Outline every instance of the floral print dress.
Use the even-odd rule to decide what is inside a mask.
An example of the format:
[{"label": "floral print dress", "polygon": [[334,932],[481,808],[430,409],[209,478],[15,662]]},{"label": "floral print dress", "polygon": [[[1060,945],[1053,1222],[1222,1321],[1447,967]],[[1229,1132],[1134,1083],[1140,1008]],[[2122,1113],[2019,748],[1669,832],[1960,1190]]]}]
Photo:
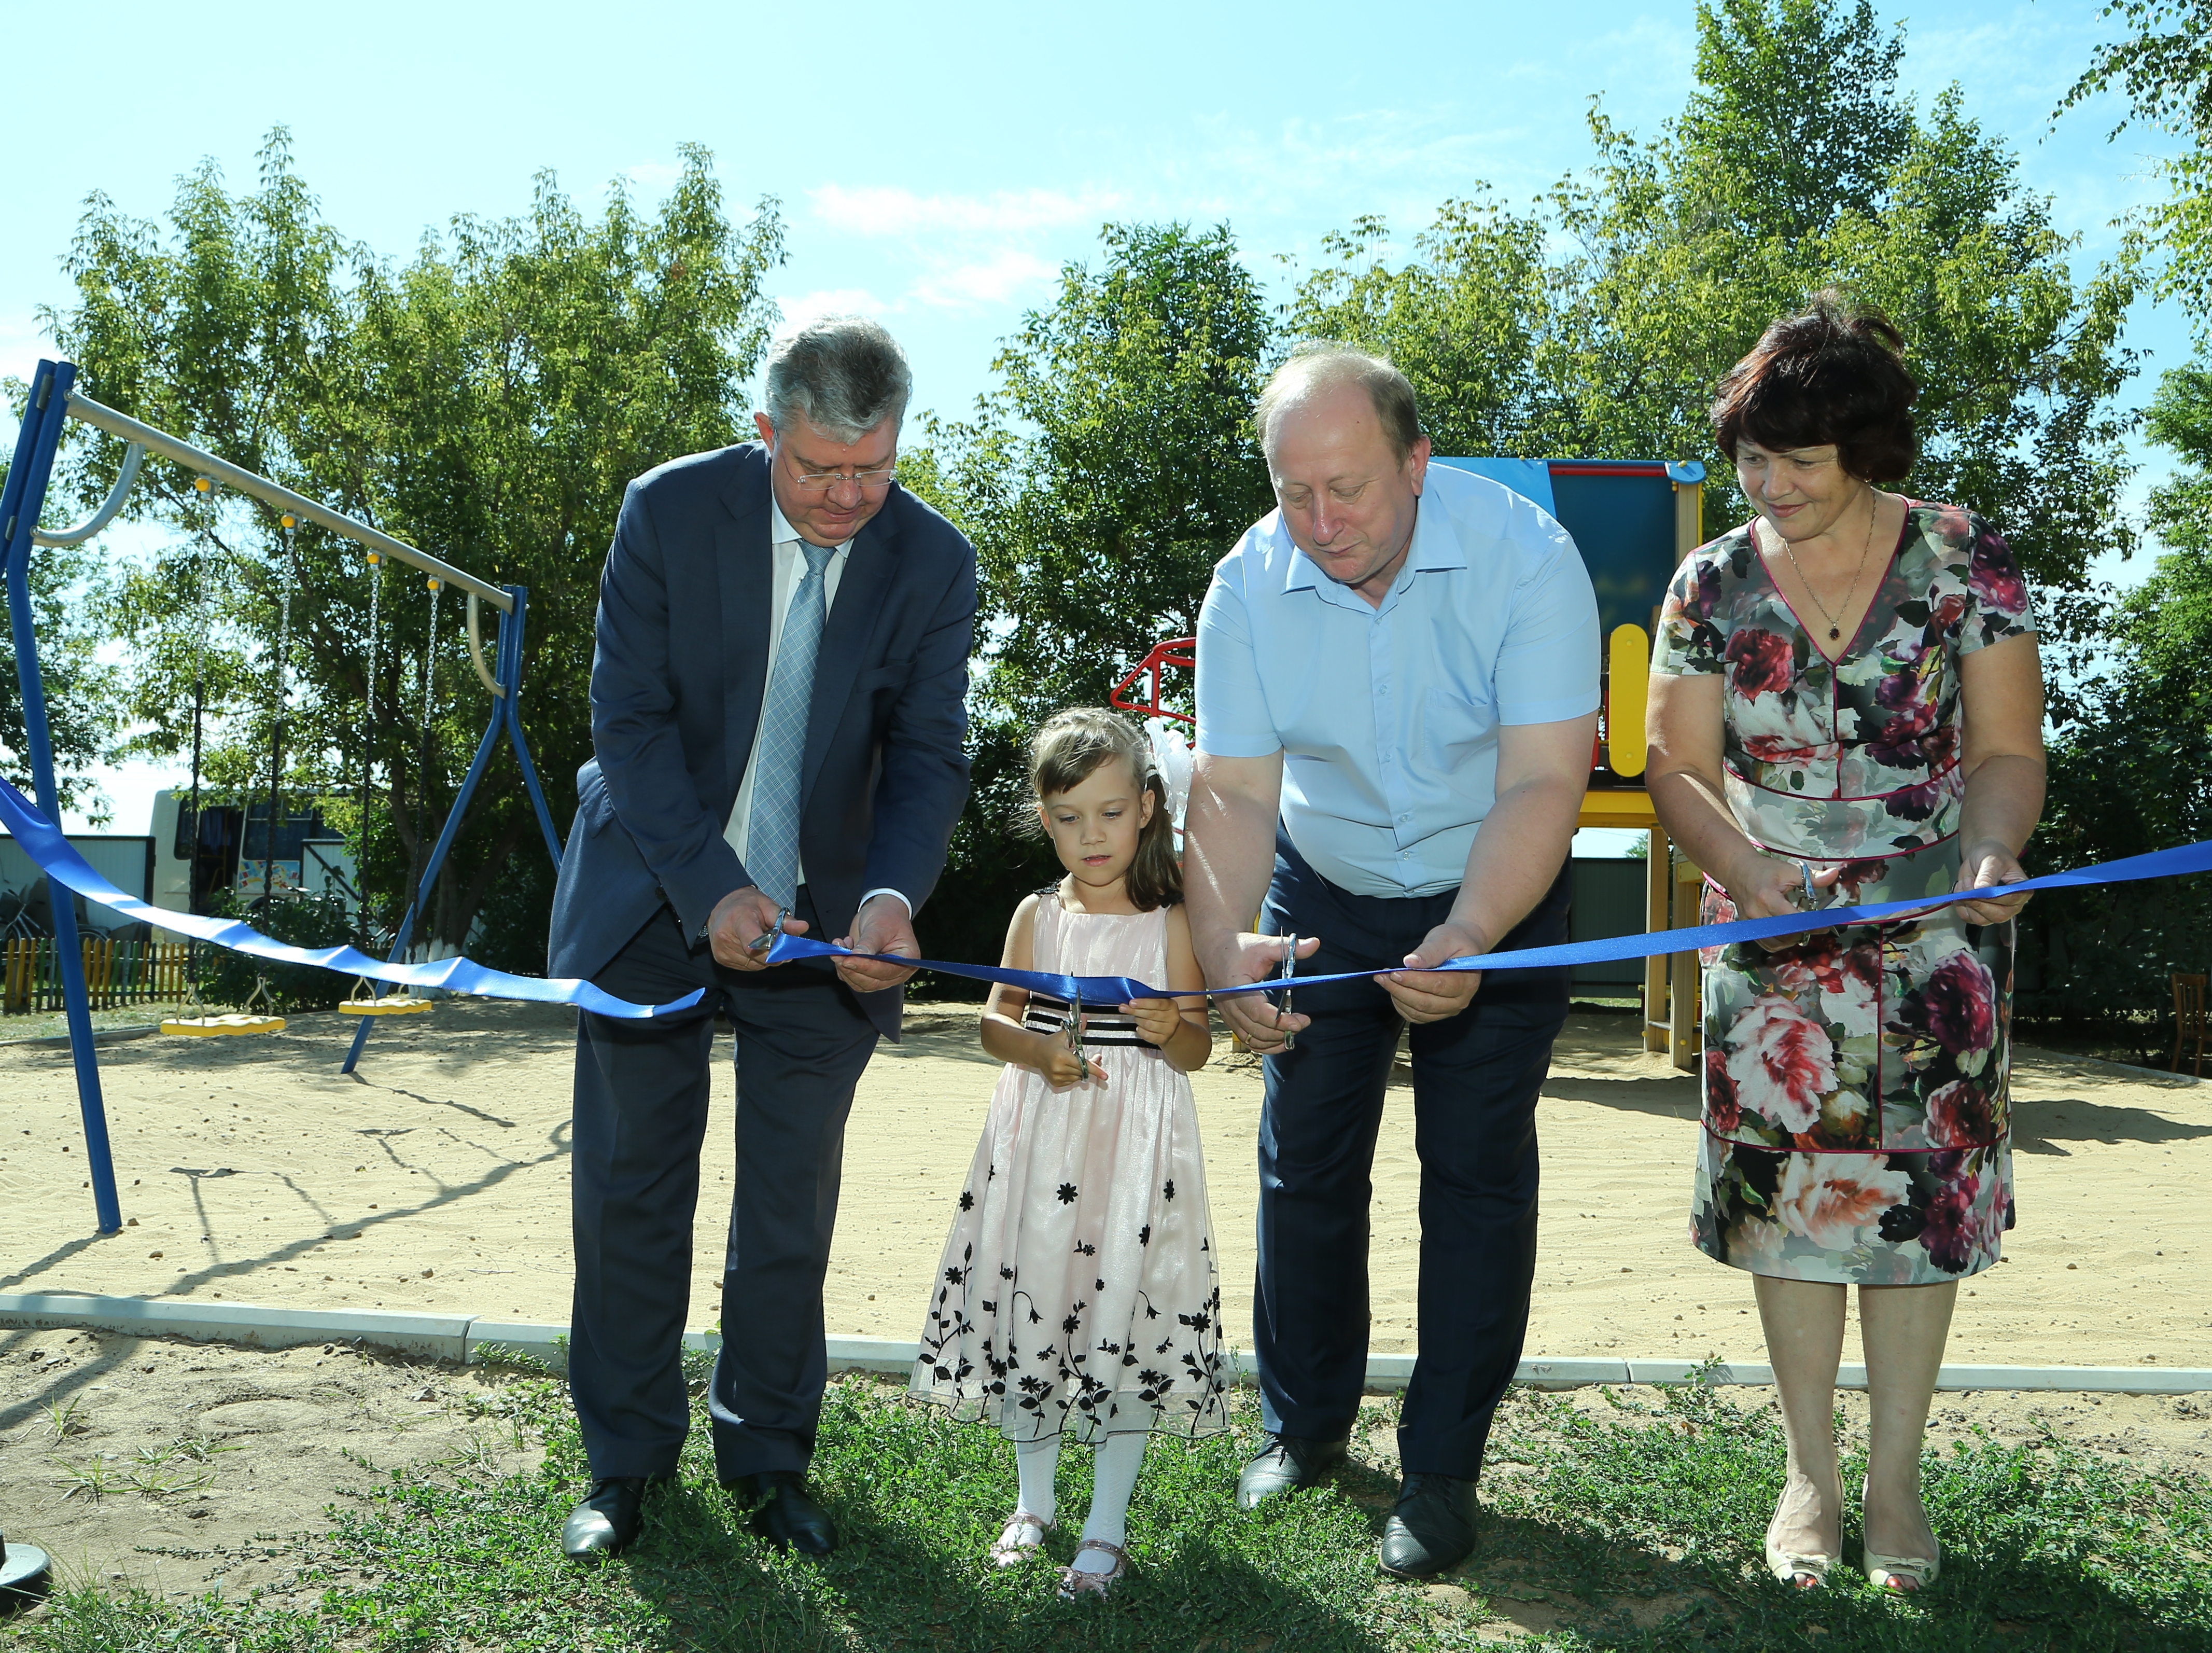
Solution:
[{"label": "floral print dress", "polygon": [[[1967,926],[1953,906],[1923,918],[1814,932],[1784,952],[1746,944],[1704,951],[1704,1126],[1692,1203],[1692,1242],[1714,1259],[1759,1274],[1819,1282],[1879,1285],[1939,1284],[1994,1266],[2014,1216],[2008,1086],[2014,926]],[[1693,552],[1672,582],[1654,644],[1655,673],[1722,674],[1725,682],[1724,787],[1734,818],[1753,843],[1818,871],[1839,866],[1838,903],[1874,903],[1951,892],[1960,867],[1961,658],[2033,629],[2029,595],[2002,539],[1963,509],[1913,503],[1886,576],[1858,630],[1832,662],[1778,589],[1748,526]],[[1701,916],[1709,924],[1737,917],[1724,891],[1707,879]]]},{"label": "floral print dress", "polygon": [[[1085,1009],[1085,1049],[1102,1077],[1056,1091],[1035,1070],[1009,1064],[1001,1070],[933,1286],[909,1392],[965,1419],[995,1423],[1015,1442],[1152,1430],[1194,1437],[1227,1429],[1220,1296],[1193,1091],[1188,1078],[1137,1035],[1133,1020]],[[1164,980],[1167,913],[1090,914],[1064,909],[1055,887],[1039,892],[1032,952],[1038,971]],[[1062,1034],[1070,1007],[1032,995],[1024,1024],[1036,1031]]]}]

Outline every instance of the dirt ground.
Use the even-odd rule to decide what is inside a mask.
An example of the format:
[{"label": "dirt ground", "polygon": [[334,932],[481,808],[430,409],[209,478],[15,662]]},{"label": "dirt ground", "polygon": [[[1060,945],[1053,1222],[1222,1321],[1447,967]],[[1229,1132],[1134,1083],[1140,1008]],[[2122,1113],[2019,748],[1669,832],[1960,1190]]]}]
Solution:
[{"label": "dirt ground", "polygon": [[[356,1076],[337,1070],[353,1024],[333,1015],[297,1016],[285,1034],[256,1040],[140,1040],[101,1046],[101,1066],[126,1229],[105,1239],[94,1234],[72,1070],[65,1048],[0,1046],[0,1292],[77,1291],[324,1308],[378,1307],[565,1324],[570,1289],[566,1159],[573,1023],[557,1009],[457,1001],[378,1028]],[[1954,1330],[1949,1358],[1962,1363],[2212,1367],[2212,1086],[2165,1081],[2024,1049],[2016,1078],[2019,1222],[2002,1268],[1968,1284]],[[1695,1130],[1695,1082],[1637,1048],[1632,1016],[1577,1013],[1561,1039],[1539,1115],[1546,1180],[1529,1354],[1764,1358],[1747,1281],[1688,1247],[1686,1217]],[[848,1132],[841,1219],[826,1296],[831,1333],[914,1338],[994,1074],[965,1007],[918,1007],[903,1044],[883,1046],[862,1082]],[[1223,1048],[1195,1079],[1231,1335],[1249,1326],[1259,1074]],[[1413,1348],[1418,1185],[1409,1087],[1392,1089],[1375,1166],[1373,1346],[1378,1353]],[[719,1040],[690,1324],[713,1327],[732,1161],[730,1042]]]},{"label": "dirt ground", "polygon": [[[378,1030],[356,1077],[337,1071],[351,1026],[334,1016],[300,1016],[283,1035],[248,1041],[136,1040],[102,1046],[101,1066],[127,1222],[120,1236],[94,1235],[68,1052],[29,1045],[0,1048],[0,1292],[80,1291],[323,1308],[382,1307],[562,1323],[568,1294],[566,1167],[571,1022],[539,1007],[456,1003]],[[53,1550],[71,1576],[174,1592],[286,1587],[288,1534],[323,1527],[337,1487],[369,1479],[362,1467],[479,1452],[518,1467],[528,1460],[498,1422],[499,1375],[315,1345],[278,1354],[106,1333],[0,1330],[0,1513],[9,1530]],[[1957,1362],[2212,1367],[2212,1314],[2203,1273],[2212,1225],[2212,1090],[2025,1051],[2017,1077],[2020,1222],[2002,1269],[1969,1286],[1950,1345]],[[1684,1239],[1695,1083],[1636,1047],[1632,1018],[1578,1013],[1562,1038],[1540,1114],[1547,1179],[1530,1354],[1764,1358],[1746,1281],[1698,1256]],[[965,1009],[919,1006],[902,1046],[882,1047],[855,1102],[828,1304],[831,1332],[912,1338],[994,1077]],[[1993,1394],[1939,1397],[1935,1434],[1985,1426],[2003,1439],[2056,1434],[2099,1451],[2212,1467],[2212,1398]],[[1222,1052],[1196,1080],[1231,1330],[1249,1325],[1259,1076]],[[1412,1348],[1418,1179],[1408,1089],[1393,1089],[1375,1168],[1375,1349]],[[711,1327],[732,1145],[726,1124],[710,1131],[691,1324]],[[732,1078],[718,1061],[715,1098],[726,1122]]]}]

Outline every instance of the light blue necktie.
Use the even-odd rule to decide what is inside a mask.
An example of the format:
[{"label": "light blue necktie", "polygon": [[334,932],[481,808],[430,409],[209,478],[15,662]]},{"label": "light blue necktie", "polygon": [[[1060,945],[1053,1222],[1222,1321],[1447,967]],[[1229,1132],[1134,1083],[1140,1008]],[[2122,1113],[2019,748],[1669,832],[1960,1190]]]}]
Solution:
[{"label": "light blue necktie", "polygon": [[746,866],[758,888],[781,907],[792,905],[798,884],[801,774],[815,672],[824,618],[824,570],[836,549],[801,540],[798,542],[808,564],[787,613],[761,720],[754,759],[755,773],[747,840]]}]

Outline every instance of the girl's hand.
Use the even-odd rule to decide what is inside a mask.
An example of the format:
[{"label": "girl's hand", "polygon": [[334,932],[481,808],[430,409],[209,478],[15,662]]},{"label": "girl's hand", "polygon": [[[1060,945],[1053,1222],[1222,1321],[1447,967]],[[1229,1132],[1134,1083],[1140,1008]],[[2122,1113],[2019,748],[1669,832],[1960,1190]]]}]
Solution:
[{"label": "girl's hand", "polygon": [[[1054,1090],[1069,1089],[1085,1080],[1086,1059],[1069,1047],[1062,1037],[1041,1034],[1036,1036],[1044,1041],[1045,1047],[1033,1066]],[[1103,1071],[1095,1058],[1089,1059],[1087,1064],[1091,1077],[1103,1078]]]},{"label": "girl's hand", "polygon": [[[1726,881],[1726,887],[1741,919],[1782,916],[1803,911],[1804,869],[1801,862],[1754,851],[1735,878]],[[1834,886],[1843,872],[1841,865],[1810,875],[1816,900]],[[1768,952],[1780,952],[1802,944],[1803,934],[1759,939],[1758,945]]]},{"label": "girl's hand", "polygon": [[[2021,881],[2027,875],[2015,855],[1996,840],[1986,840],[1964,851],[1955,888],[1960,891]],[[2010,921],[2029,901],[2027,894],[1993,900],[1956,903],[1956,909],[1966,924],[1979,926],[1998,924]]]},{"label": "girl's hand", "polygon": [[1164,1046],[1172,1038],[1182,1023],[1182,1013],[1174,999],[1146,997],[1120,1007],[1120,1012],[1136,1022],[1139,1036],[1154,1047]]}]

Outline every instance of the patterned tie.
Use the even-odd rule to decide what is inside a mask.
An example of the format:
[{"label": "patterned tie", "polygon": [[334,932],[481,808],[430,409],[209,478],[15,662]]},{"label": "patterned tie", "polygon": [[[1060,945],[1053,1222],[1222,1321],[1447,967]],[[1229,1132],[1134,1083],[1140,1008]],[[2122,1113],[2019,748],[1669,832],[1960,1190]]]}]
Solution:
[{"label": "patterned tie", "polygon": [[824,616],[824,570],[836,549],[801,540],[798,543],[807,561],[806,570],[789,607],[763,713],[754,761],[757,766],[747,839],[747,867],[762,893],[781,906],[792,905],[798,884],[800,779],[814,676]]}]

